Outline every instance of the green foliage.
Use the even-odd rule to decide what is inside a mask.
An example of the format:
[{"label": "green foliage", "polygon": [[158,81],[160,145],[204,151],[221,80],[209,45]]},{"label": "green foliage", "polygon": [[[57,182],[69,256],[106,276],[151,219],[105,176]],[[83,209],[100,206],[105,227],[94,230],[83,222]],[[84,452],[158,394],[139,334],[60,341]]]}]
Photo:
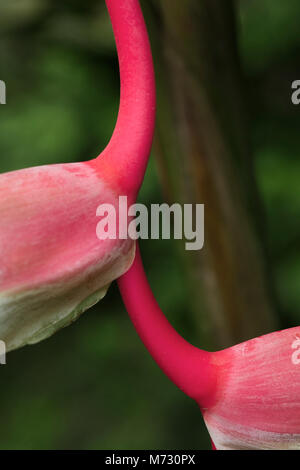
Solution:
[{"label": "green foliage", "polygon": [[242,30],[241,39],[242,57],[245,64],[248,69],[254,71],[263,70],[273,62],[282,57],[286,57],[294,49],[300,47],[300,40],[298,32],[300,16],[300,5],[298,0],[288,0],[284,2],[281,0],[240,0],[241,7],[240,11]]}]

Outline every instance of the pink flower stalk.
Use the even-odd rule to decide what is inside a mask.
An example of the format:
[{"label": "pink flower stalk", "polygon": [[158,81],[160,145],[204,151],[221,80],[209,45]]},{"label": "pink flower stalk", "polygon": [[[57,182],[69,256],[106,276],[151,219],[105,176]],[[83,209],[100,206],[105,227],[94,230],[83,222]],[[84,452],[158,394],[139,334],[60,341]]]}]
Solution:
[{"label": "pink flower stalk", "polygon": [[74,320],[85,310],[103,297],[110,283],[129,268],[134,258],[135,245],[132,240],[99,240],[96,235],[97,218],[96,211],[100,204],[113,204],[118,212],[118,195],[127,195],[129,205],[134,202],[143,179],[152,143],[155,117],[155,93],[154,74],[150,46],[144,21],[138,0],[106,0],[115,35],[120,67],[121,89],[119,114],[115,130],[108,146],[96,159],[88,162],[45,166],[17,171],[0,175],[0,339],[5,341],[8,350],[39,341]]},{"label": "pink flower stalk", "polygon": [[185,393],[196,401],[200,407],[215,448],[219,450],[254,449],[300,449],[300,327],[277,332],[257,338],[218,352],[207,352],[193,346],[186,341],[174,330],[161,311],[153,295],[144,271],[139,251],[137,248],[134,264],[118,281],[119,288],[129,315],[140,337],[154,359],[170,379]]}]

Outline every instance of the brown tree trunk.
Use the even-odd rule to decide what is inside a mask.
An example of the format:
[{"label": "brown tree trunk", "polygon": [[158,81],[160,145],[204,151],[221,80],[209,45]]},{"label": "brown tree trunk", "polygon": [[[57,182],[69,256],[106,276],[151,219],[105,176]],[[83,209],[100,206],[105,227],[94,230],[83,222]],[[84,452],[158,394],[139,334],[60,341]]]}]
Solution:
[{"label": "brown tree trunk", "polygon": [[168,202],[205,203],[205,246],[203,250],[184,253],[183,260],[190,282],[190,298],[202,332],[201,337],[207,339],[207,346],[221,348],[276,329],[276,322],[266,273],[265,256],[261,241],[260,220],[260,206],[257,194],[247,133],[247,122],[245,118],[241,75],[236,43],[235,18],[233,3],[229,0],[153,0],[151,9],[144,3],[153,39],[158,85],[158,127],[155,145],[163,185]]}]

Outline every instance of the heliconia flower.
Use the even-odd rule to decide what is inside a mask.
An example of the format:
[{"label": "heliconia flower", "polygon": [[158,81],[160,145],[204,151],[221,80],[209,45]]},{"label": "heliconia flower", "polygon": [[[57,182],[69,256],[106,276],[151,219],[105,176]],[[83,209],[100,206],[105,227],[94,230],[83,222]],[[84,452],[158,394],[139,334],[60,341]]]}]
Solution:
[{"label": "heliconia flower", "polygon": [[154,74],[150,46],[144,21],[138,0],[106,0],[116,40],[119,60],[121,83],[120,109],[115,130],[109,144],[99,157],[88,162],[45,166],[16,171],[0,175],[0,339],[5,342],[8,350],[39,341],[74,320],[84,311],[103,297],[110,283],[129,268],[134,258],[135,243],[131,239],[99,240],[96,233],[98,219],[96,213],[100,204],[113,204],[118,212],[118,195],[126,195],[130,204],[134,202],[143,178],[152,143],[155,115],[155,91]]},{"label": "heliconia flower", "polygon": [[144,271],[138,247],[133,265],[118,281],[119,288],[129,315],[139,335],[152,356],[169,378],[185,393],[196,401],[200,407],[214,446],[218,450],[257,449],[300,449],[300,327],[293,328],[265,335],[224,350],[210,353],[197,348],[188,343],[174,330],[161,311],[153,295]]},{"label": "heliconia flower", "polygon": [[272,333],[243,343],[223,351],[212,354],[212,362],[217,371],[218,379],[218,384],[216,388],[215,403],[203,412],[205,421],[214,443],[218,449],[262,449],[293,450],[300,449],[300,326],[290,329]]}]

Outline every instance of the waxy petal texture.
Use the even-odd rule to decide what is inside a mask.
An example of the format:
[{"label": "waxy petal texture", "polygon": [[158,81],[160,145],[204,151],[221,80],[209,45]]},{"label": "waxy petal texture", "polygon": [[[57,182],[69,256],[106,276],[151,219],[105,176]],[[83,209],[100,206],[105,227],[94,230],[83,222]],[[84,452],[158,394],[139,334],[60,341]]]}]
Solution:
[{"label": "waxy petal texture", "polygon": [[104,296],[110,283],[126,271],[133,261],[135,246],[133,240],[98,240],[96,230],[99,219],[96,215],[97,207],[101,204],[113,204],[118,214],[118,196],[88,163],[44,166],[17,171],[0,175],[0,339],[5,341],[8,350],[39,341],[47,337],[76,318],[84,311]]},{"label": "waxy petal texture", "polygon": [[203,410],[204,418],[213,441],[217,449],[221,450],[232,449],[300,449],[300,327],[277,332],[254,339],[217,353],[213,353],[215,365],[218,371],[217,394],[214,405],[208,410]]}]

